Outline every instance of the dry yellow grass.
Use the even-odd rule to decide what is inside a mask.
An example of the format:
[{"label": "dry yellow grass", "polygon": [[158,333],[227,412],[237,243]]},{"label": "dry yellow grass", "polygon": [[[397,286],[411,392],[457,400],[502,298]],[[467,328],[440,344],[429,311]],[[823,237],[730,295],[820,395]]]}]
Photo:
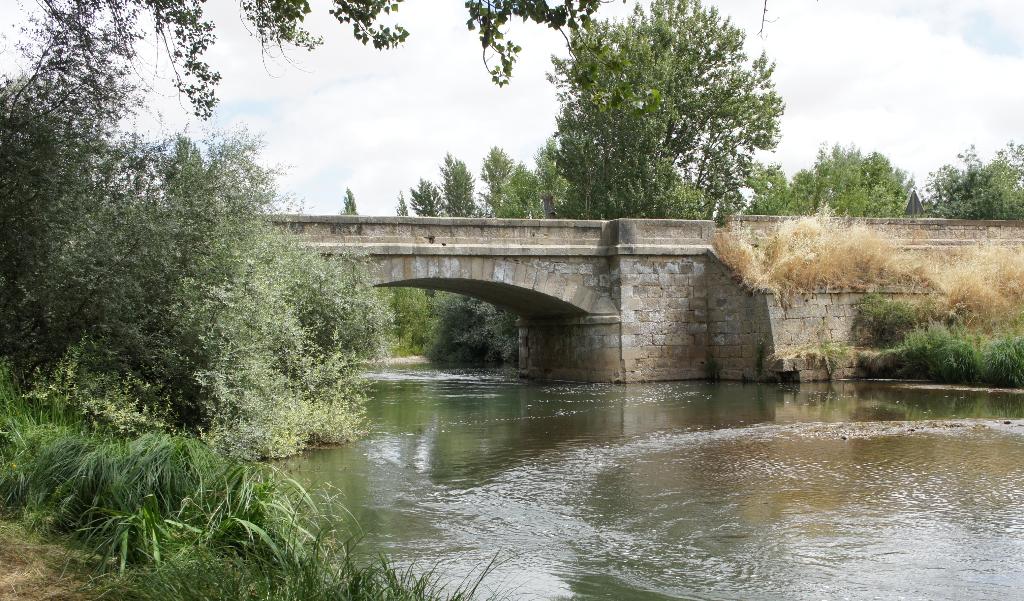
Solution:
[{"label": "dry yellow grass", "polygon": [[82,601],[90,597],[82,591],[87,581],[88,569],[79,555],[55,543],[46,543],[17,526],[0,522],[0,601]]},{"label": "dry yellow grass", "polygon": [[948,251],[944,257],[934,257],[929,263],[929,276],[938,292],[937,299],[942,310],[973,328],[988,330],[995,330],[1008,323],[1019,323],[1024,311],[1024,247],[992,246],[971,246]]},{"label": "dry yellow grass", "polygon": [[714,241],[716,253],[752,289],[774,293],[784,298],[794,293],[828,289],[864,291],[886,286],[922,287],[928,285],[929,279],[921,261],[903,251],[887,236],[876,229],[836,218],[826,213],[783,222],[775,233],[761,240],[757,247],[750,243],[744,233],[730,229],[717,232]]},{"label": "dry yellow grass", "polygon": [[717,254],[749,288],[775,294],[784,300],[796,293],[823,290],[870,291],[889,286],[930,291],[939,311],[972,328],[997,331],[1011,324],[1021,325],[1024,311],[1024,247],[991,246],[985,245],[935,250],[928,252],[904,250],[883,231],[824,214],[787,220],[772,234],[752,244],[745,232],[729,229],[716,233],[714,244]]}]

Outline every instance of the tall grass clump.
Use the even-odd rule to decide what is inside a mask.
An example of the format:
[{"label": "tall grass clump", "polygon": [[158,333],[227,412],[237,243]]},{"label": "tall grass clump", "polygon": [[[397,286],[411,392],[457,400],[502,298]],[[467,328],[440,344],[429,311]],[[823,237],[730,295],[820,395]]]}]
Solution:
[{"label": "tall grass clump", "polygon": [[433,573],[395,567],[384,556],[358,563],[327,505],[271,466],[225,458],[194,437],[156,433],[124,438],[108,427],[98,427],[78,413],[57,408],[41,410],[38,401],[21,395],[6,368],[0,364],[0,517],[19,518],[40,531],[67,534],[95,559],[102,577],[98,585],[109,598],[157,601],[262,599],[287,600],[416,600],[467,599],[475,593],[480,580],[449,589]]},{"label": "tall grass clump", "polygon": [[977,342],[960,330],[953,330],[937,325],[911,332],[898,347],[897,351],[902,360],[904,376],[924,378],[946,383],[975,383],[980,381],[982,372],[982,357]]},{"label": "tall grass clump", "polygon": [[1006,336],[992,341],[984,348],[982,356],[984,381],[988,384],[1001,387],[1024,387],[1024,336]]},{"label": "tall grass clump", "polygon": [[1024,312],[1024,247],[979,245],[948,250],[943,257],[931,256],[928,260],[928,276],[937,292],[937,301],[946,315],[970,328],[990,333],[1019,329]]},{"label": "tall grass clump", "polygon": [[254,561],[242,562],[199,554],[189,558],[168,562],[158,568],[139,570],[116,587],[119,598],[132,601],[234,601],[240,599],[271,599],[281,601],[464,601],[477,598],[498,598],[493,595],[482,595],[480,584],[490,567],[484,568],[477,577],[455,585],[447,585],[431,571],[419,573],[412,567],[399,568],[382,556],[370,559],[367,563],[357,563],[350,553],[332,554],[322,545],[316,545],[313,552],[301,556],[287,557],[281,562]]},{"label": "tall grass clump", "polygon": [[127,567],[160,562],[202,547],[224,556],[251,557],[272,557],[303,552],[314,536],[300,509],[312,508],[310,496],[297,484],[278,475],[273,469],[255,464],[240,464],[225,460],[196,439],[153,432],[128,441],[60,427],[40,426],[16,429],[0,454],[6,468],[0,474],[0,500],[7,511],[19,512],[42,528],[73,535],[104,561],[104,565],[123,572]]},{"label": "tall grass clump", "polygon": [[734,228],[717,232],[714,239],[714,248],[719,258],[734,271],[749,288],[772,293],[784,298],[798,292],[815,291],[824,288],[865,291],[887,286],[923,287],[928,284],[924,267],[910,254],[902,251],[894,241],[876,229],[835,217],[826,211],[812,216],[783,221],[775,232],[753,244],[744,233]]},{"label": "tall grass clump", "polygon": [[6,367],[0,369],[0,394],[4,400],[0,420],[0,512],[25,518],[44,530],[70,534],[103,559],[103,565],[121,571],[136,565],[155,563],[202,548],[224,556],[269,557],[300,553],[316,540],[316,507],[311,496],[299,485],[266,465],[229,460],[196,438],[155,432],[124,439],[108,428],[97,429],[80,414],[57,407],[41,410],[41,403],[18,392]]}]

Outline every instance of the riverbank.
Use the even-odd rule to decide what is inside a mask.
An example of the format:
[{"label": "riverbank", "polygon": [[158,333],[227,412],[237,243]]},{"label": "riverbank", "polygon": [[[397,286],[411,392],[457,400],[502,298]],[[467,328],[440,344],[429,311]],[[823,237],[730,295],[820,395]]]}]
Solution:
[{"label": "riverbank", "polygon": [[[248,598],[300,601],[403,599],[413,601],[438,601],[468,597],[472,584],[451,591],[437,584],[432,573],[393,566],[384,555],[357,553],[345,512],[270,465],[225,457],[196,437],[155,432],[131,436],[91,422],[76,409],[56,399],[22,395],[10,381],[0,381],[0,512],[4,520],[0,583],[16,599],[101,597],[135,601],[231,601]],[[58,557],[69,558],[62,570]]]}]

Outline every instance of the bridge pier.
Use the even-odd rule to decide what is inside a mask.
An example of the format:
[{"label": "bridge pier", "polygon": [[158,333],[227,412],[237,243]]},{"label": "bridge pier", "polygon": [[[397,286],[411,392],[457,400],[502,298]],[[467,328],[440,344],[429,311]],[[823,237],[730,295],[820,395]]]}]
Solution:
[{"label": "bridge pier", "polygon": [[532,379],[565,380],[591,382],[624,382],[622,364],[621,331],[620,317],[615,315],[549,318],[522,318],[518,321],[519,331],[519,373],[521,377]]}]

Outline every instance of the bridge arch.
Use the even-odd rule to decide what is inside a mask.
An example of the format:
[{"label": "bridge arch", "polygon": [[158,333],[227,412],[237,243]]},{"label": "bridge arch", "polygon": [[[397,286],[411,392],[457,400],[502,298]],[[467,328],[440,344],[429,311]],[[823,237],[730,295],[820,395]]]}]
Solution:
[{"label": "bridge arch", "polygon": [[565,263],[558,264],[521,257],[480,257],[431,255],[378,257],[379,267],[374,281],[375,285],[387,287],[412,287],[452,292],[474,297],[506,309],[524,318],[553,317],[578,317],[598,315],[618,315],[618,309],[606,294],[602,294],[599,286],[589,281],[598,279],[586,264],[564,267]]}]

